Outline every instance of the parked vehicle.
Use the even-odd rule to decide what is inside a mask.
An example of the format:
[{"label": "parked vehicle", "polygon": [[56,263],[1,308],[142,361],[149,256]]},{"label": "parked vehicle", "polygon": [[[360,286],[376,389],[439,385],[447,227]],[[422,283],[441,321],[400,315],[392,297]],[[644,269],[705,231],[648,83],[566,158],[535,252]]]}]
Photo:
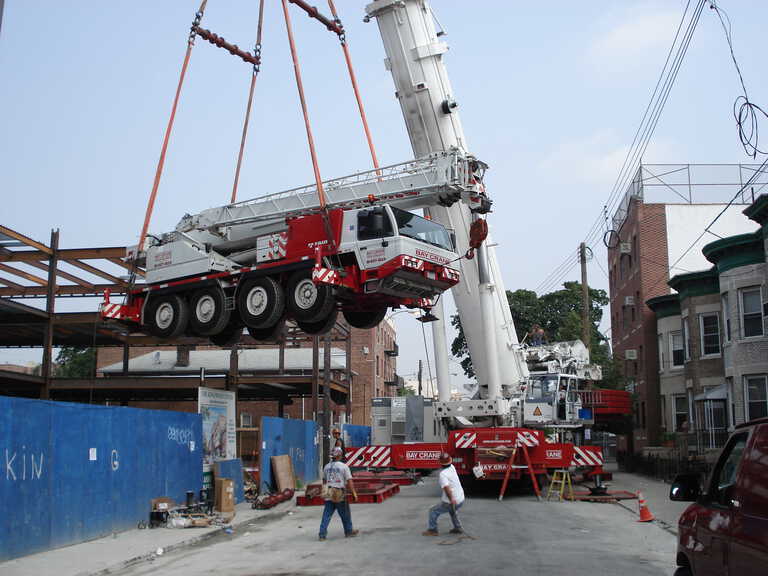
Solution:
[{"label": "parked vehicle", "polygon": [[670,489],[670,500],[695,502],[681,515],[679,520],[676,576],[702,576],[727,575],[750,576],[765,575],[768,571],[768,418],[761,418],[738,426],[725,445],[707,483],[702,486],[702,477],[697,474],[682,474],[676,477]]}]

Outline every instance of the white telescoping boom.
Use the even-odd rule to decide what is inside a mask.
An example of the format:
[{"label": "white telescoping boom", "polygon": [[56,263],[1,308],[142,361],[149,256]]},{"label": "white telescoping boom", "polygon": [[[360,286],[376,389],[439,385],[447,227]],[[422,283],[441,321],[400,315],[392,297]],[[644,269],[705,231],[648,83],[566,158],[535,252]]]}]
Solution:
[{"label": "white telescoping boom", "polygon": [[[438,38],[431,9],[426,0],[377,0],[366,6],[367,19],[376,18],[387,56],[385,65],[392,75],[414,153],[417,158],[457,149],[467,154],[468,147],[443,59],[449,46]],[[479,385],[487,399],[496,402],[500,415],[507,415],[510,406],[501,399],[518,395],[520,385],[529,374],[519,351],[519,345],[507,300],[504,284],[493,249],[483,244],[475,261],[461,260],[462,282],[452,290]],[[460,203],[449,207],[433,206],[428,209],[429,217],[456,231],[457,251],[462,254],[468,247],[470,225],[479,216]],[[441,320],[432,324],[440,402],[447,402],[450,398],[448,355],[442,303],[438,303],[436,311]]]}]

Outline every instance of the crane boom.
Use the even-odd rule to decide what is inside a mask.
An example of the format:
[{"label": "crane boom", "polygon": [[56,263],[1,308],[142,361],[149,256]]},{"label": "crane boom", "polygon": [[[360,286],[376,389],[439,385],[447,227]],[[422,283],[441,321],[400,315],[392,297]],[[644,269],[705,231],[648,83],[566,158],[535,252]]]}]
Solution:
[{"label": "crane boom", "polygon": [[[468,147],[443,58],[448,46],[438,38],[430,5],[425,0],[376,0],[366,6],[367,19],[376,18],[387,56],[385,65],[392,75],[414,153],[417,158],[452,149],[467,151]],[[484,246],[476,261],[461,261],[462,283],[452,289],[478,382],[488,398],[494,399],[502,395],[502,386],[514,392],[527,375],[527,369],[517,349],[518,341],[506,298],[505,288],[493,249]],[[456,204],[450,207],[438,206],[430,207],[428,211],[431,218],[456,231],[457,249],[460,254],[469,246],[468,231],[475,215],[464,206]],[[433,323],[433,332],[438,370],[438,383],[441,401],[448,401],[447,347],[444,324]]]}]

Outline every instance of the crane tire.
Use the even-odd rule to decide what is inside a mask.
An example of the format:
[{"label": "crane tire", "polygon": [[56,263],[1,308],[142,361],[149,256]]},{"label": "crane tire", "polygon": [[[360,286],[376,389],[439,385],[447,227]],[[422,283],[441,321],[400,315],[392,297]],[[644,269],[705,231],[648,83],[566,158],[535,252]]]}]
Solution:
[{"label": "crane tire", "polygon": [[158,337],[170,339],[179,337],[185,332],[189,319],[189,310],[186,300],[177,294],[164,294],[150,298],[145,315],[145,324],[151,333]]},{"label": "crane tire", "polygon": [[286,292],[287,306],[289,314],[298,322],[316,323],[325,320],[336,306],[336,302],[332,286],[325,284],[315,284],[312,278],[312,269],[303,269],[295,272],[289,279]]},{"label": "crane tire", "polygon": [[280,320],[274,325],[263,328],[257,328],[247,327],[248,332],[253,339],[259,341],[277,341],[282,333],[284,328],[285,323],[284,320]]},{"label": "crane tire", "polygon": [[232,310],[226,310],[226,297],[224,291],[217,285],[212,285],[195,291],[190,298],[189,305],[190,314],[189,325],[191,331],[202,336],[209,336],[218,334],[228,326]]},{"label": "crane tire", "polygon": [[285,295],[281,286],[275,279],[265,276],[245,279],[238,288],[236,300],[237,311],[244,325],[250,329],[266,329],[274,326],[283,316],[285,309]]},{"label": "crane tire", "polygon": [[345,319],[352,327],[360,329],[368,329],[376,327],[384,318],[387,311],[387,306],[379,309],[361,311],[347,310],[342,311]]},{"label": "crane tire", "polygon": [[229,324],[220,332],[216,334],[209,335],[209,339],[212,344],[221,348],[229,348],[240,341],[243,333],[243,325],[239,318],[236,318],[231,315]]},{"label": "crane tire", "polygon": [[333,308],[330,313],[324,318],[318,321],[312,322],[297,321],[298,327],[307,334],[316,335],[325,334],[332,330],[337,321],[338,313],[337,309]]}]

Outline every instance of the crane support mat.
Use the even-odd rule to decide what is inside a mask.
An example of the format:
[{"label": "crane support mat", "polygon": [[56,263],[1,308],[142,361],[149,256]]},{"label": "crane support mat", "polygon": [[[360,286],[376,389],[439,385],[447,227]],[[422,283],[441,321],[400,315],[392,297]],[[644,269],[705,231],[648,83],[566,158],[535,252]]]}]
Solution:
[{"label": "crane support mat", "polygon": [[[400,485],[396,484],[368,483],[361,484],[356,482],[356,490],[358,494],[358,500],[355,502],[351,495],[347,495],[347,502],[352,503],[380,503],[396,494],[400,491]],[[307,487],[308,494],[317,494],[313,496],[302,495],[296,497],[296,502],[298,506],[317,506],[324,505],[324,499],[319,493],[322,488],[318,486],[312,485]]]},{"label": "crane support mat", "polygon": [[574,492],[574,499],[579,501],[600,502],[614,502],[620,500],[637,499],[637,494],[627,491],[608,491],[607,493],[600,495],[591,494],[590,492]]}]

